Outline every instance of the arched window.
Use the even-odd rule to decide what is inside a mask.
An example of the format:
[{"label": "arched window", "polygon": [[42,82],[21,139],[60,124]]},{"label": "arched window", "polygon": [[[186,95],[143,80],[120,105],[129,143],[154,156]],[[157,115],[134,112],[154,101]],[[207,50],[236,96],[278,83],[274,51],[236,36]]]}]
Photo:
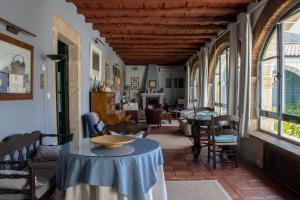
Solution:
[{"label": "arched window", "polygon": [[198,106],[196,105],[198,100],[199,86],[199,66],[197,63],[193,69],[191,76],[191,84],[190,88],[191,92],[191,102],[193,106],[194,107]]},{"label": "arched window", "polygon": [[226,114],[227,112],[227,104],[228,82],[227,78],[228,78],[229,58],[229,48],[225,48],[217,57],[217,60],[216,65],[214,70],[213,83],[214,88],[213,92],[214,102],[215,111],[221,114]]},{"label": "arched window", "polygon": [[293,141],[300,142],[300,11],[299,8],[292,11],[278,22],[277,23],[264,46],[260,59],[260,89],[261,93],[260,100],[260,130],[264,131],[278,137]]}]

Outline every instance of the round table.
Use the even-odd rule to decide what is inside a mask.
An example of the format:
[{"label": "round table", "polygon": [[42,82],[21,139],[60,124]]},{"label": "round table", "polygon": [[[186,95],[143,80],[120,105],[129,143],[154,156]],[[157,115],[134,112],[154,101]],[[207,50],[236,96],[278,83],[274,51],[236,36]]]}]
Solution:
[{"label": "round table", "polygon": [[[98,148],[88,139],[83,139],[82,143],[78,146],[72,142],[62,146],[58,161],[56,185],[60,191],[66,191],[66,200],[77,198],[79,199],[94,196],[90,193],[92,189],[85,190],[86,195],[82,196],[78,195],[78,191],[74,193],[74,188],[82,189],[84,187],[88,186],[101,187],[96,193],[102,192],[104,187],[112,189],[108,195],[108,199],[115,199],[109,196],[114,195],[125,197],[122,199],[136,200],[167,199],[166,194],[164,178],[162,167],[163,165],[163,158],[160,145],[156,141],[143,138],[136,138],[135,141],[127,145],[127,147],[132,147],[135,151],[129,151],[127,155],[119,154],[123,156],[113,155],[115,156],[107,156],[104,154],[97,154],[93,149]],[[154,199],[153,196],[148,194],[152,188],[157,188],[159,191],[152,192],[156,195]],[[68,192],[68,189],[72,189],[72,193]],[[160,187],[154,187],[157,183]],[[104,199],[103,198],[91,198],[94,199]],[[71,195],[76,193],[76,195]]]}]

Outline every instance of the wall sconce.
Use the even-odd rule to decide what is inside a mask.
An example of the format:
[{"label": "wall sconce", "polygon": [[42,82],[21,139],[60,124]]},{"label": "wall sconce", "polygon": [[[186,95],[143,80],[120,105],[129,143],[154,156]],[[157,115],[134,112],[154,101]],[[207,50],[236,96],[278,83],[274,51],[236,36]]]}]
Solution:
[{"label": "wall sconce", "polygon": [[65,59],[65,56],[61,54],[49,54],[45,56],[52,61],[57,62],[61,61],[61,60]]}]

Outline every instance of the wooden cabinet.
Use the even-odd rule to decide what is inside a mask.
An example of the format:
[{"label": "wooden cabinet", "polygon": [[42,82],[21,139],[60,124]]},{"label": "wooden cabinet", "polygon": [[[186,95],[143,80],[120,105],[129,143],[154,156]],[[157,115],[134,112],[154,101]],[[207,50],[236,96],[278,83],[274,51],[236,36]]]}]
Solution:
[{"label": "wooden cabinet", "polygon": [[115,110],[115,93],[113,92],[91,92],[90,95],[90,101],[91,109],[90,107],[91,112],[96,112],[101,120],[107,125],[112,125],[127,121],[131,117],[124,112],[125,111],[119,110]]}]

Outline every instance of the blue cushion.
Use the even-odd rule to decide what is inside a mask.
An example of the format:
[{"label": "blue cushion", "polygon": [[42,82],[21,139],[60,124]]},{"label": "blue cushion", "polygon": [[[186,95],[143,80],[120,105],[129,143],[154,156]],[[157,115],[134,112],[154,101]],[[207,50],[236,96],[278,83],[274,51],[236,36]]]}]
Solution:
[{"label": "blue cushion", "polygon": [[95,123],[95,128],[98,132],[99,133],[103,132],[105,128],[105,124],[101,121],[99,121],[96,125]]},{"label": "blue cushion", "polygon": [[[232,143],[237,142],[237,136],[233,135],[218,135],[220,136],[215,136],[215,142],[218,143]],[[211,139],[212,141],[212,137],[211,135]]]},{"label": "blue cushion", "polygon": [[87,131],[86,129],[87,132],[83,133],[85,134],[84,137],[90,137],[94,135],[99,133],[97,129],[95,127],[93,123],[93,120],[91,119],[89,114],[85,114],[83,117],[84,120],[87,127]]},{"label": "blue cushion", "polygon": [[208,126],[198,126],[202,129],[208,129]]}]

